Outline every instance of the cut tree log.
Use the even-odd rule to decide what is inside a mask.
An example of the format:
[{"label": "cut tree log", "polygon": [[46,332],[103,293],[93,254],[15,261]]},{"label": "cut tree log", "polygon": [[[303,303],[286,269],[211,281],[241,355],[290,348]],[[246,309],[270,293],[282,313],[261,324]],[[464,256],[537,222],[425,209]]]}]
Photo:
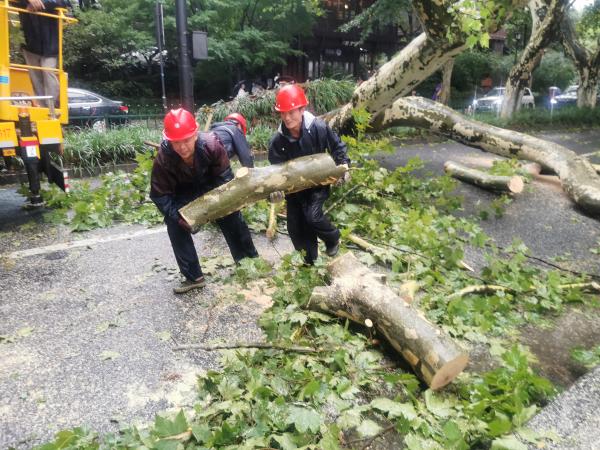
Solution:
[{"label": "cut tree log", "polygon": [[316,287],[313,291],[309,303],[309,308],[341,317],[363,324],[368,320],[372,321],[375,327],[406,360],[414,370],[418,377],[427,383],[434,390],[439,389],[451,382],[467,365],[468,357],[456,344],[453,340],[434,324],[428,321],[421,312],[411,306],[381,282],[377,275],[359,262],[352,253],[348,252],[332,261],[327,268],[334,280],[330,286]]},{"label": "cut tree log", "polygon": [[445,171],[453,177],[484,189],[500,192],[519,193],[523,191],[524,183],[522,177],[518,176],[503,176],[493,175],[486,172],[471,168],[465,166],[456,162],[448,161],[444,165]]},{"label": "cut tree log", "polygon": [[249,168],[243,167],[238,170],[233,180],[212,190],[181,208],[179,212],[192,228],[193,232],[197,231],[201,225],[228,215],[260,200],[268,198],[269,194],[276,191],[283,191],[287,194],[318,186],[331,184],[341,177],[348,167],[344,165],[337,166],[329,154],[321,153],[313,155],[306,156],[289,161],[285,163],[258,168]]}]

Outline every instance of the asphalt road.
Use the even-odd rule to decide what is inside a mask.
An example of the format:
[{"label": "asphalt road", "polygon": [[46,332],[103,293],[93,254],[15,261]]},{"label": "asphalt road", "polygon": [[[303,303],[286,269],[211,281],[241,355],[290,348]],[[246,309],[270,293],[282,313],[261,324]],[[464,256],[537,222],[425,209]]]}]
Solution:
[{"label": "asphalt road", "polygon": [[[244,300],[227,282],[231,267],[211,269],[211,283],[203,292],[176,297],[172,292],[177,270],[164,227],[117,226],[109,229],[73,234],[67,228],[41,224],[42,211],[21,209],[23,198],[17,195],[13,186],[0,189],[0,314],[0,415],[0,448],[12,447],[27,448],[48,440],[58,430],[83,424],[101,432],[119,429],[119,423],[144,423],[153,419],[156,412],[192,406],[195,393],[195,376],[205,370],[218,367],[218,354],[200,351],[173,352],[174,345],[221,340],[229,342],[256,340],[262,336],[255,320],[264,307],[264,303]],[[599,272],[599,257],[589,252],[600,240],[600,223],[578,211],[552,180],[536,182],[507,207],[504,216],[481,222],[484,229],[502,245],[519,236],[539,257],[565,256],[564,265]],[[491,155],[450,142],[418,144],[400,146],[396,155],[380,156],[386,166],[393,167],[418,154],[433,173],[441,173],[443,162],[449,159],[477,164],[489,159]],[[219,266],[228,252],[223,238],[213,230],[208,229],[195,236],[200,255],[208,259],[206,266]],[[600,130],[544,136],[582,152],[600,150]],[[496,196],[467,185],[458,187],[465,200],[465,215],[487,206]],[[261,255],[273,263],[292,248],[289,240],[283,235],[272,246],[260,235],[254,239]],[[478,256],[474,252],[470,262],[476,265]]]}]

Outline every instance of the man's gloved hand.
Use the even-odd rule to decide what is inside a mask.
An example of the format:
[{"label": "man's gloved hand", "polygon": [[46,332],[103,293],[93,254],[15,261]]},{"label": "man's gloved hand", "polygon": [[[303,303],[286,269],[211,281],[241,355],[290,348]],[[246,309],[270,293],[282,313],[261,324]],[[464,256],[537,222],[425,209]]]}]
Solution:
[{"label": "man's gloved hand", "polygon": [[279,203],[283,201],[284,199],[284,192],[282,191],[275,191],[270,194],[269,195],[269,201],[272,203]]},{"label": "man's gloved hand", "polygon": [[179,217],[178,221],[178,225],[184,230],[189,233],[192,233],[192,228],[186,220],[181,217]]},{"label": "man's gloved hand", "polygon": [[335,186],[337,187],[349,182],[351,179],[351,175],[349,170],[348,170],[335,182]]}]

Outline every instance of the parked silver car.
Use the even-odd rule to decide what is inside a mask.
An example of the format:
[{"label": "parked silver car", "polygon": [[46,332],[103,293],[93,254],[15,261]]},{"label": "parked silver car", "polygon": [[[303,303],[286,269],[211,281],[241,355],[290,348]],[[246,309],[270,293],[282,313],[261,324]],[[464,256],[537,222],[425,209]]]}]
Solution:
[{"label": "parked silver car", "polygon": [[[478,112],[485,111],[491,111],[496,112],[500,109],[505,91],[505,87],[495,87],[489,91],[486,95],[473,101],[473,109]],[[524,108],[535,108],[535,100],[530,88],[525,88],[524,91],[521,102],[521,106]]]},{"label": "parked silver car", "polygon": [[76,88],[68,88],[68,102],[69,124],[79,126],[89,126],[100,130],[104,129],[108,126],[126,123],[129,108],[121,101],[117,101],[109,99],[101,95],[84,89]]},{"label": "parked silver car", "polygon": [[[555,96],[554,99],[555,100],[554,107],[558,108],[570,105],[577,105],[578,94],[577,96],[578,85],[570,85],[562,94]],[[596,102],[597,106],[600,106],[600,88],[599,88]]]}]

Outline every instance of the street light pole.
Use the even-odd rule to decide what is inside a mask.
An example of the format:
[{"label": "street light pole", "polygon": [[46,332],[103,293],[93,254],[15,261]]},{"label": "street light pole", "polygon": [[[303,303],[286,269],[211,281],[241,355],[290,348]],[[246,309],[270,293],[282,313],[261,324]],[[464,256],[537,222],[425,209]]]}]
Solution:
[{"label": "street light pole", "polygon": [[159,54],[160,74],[161,83],[162,101],[164,112],[166,112],[168,107],[167,106],[164,71],[163,50],[165,42],[164,39],[163,4],[159,1],[157,1],[155,11],[156,30],[157,40],[157,46]]},{"label": "street light pole", "polygon": [[180,92],[181,104],[184,109],[194,113],[193,82],[188,41],[186,0],[176,0],[176,25],[178,34],[179,56],[179,72]]}]

